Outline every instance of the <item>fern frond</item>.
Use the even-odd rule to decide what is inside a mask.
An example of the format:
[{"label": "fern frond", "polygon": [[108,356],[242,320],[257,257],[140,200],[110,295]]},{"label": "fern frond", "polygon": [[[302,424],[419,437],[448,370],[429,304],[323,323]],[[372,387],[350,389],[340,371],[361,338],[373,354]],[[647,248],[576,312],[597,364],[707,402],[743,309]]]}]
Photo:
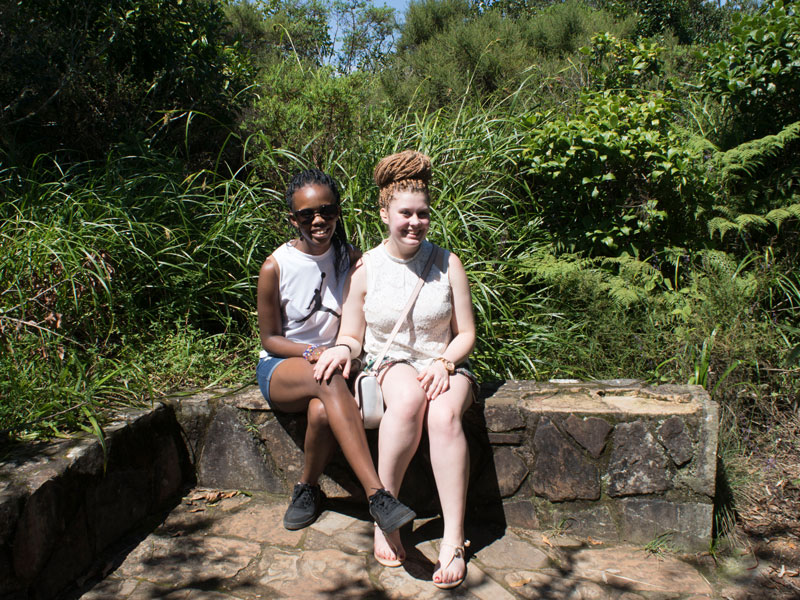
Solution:
[{"label": "fern frond", "polygon": [[643,299],[645,295],[644,290],[638,287],[630,285],[628,281],[621,277],[617,276],[609,276],[607,280],[608,287],[607,291],[609,296],[616,302],[622,306],[627,307]]},{"label": "fern frond", "polygon": [[759,139],[746,142],[725,152],[714,155],[711,162],[712,168],[718,169],[724,179],[738,179],[742,177],[753,177],[757,171],[765,166],[768,162],[781,154],[789,143],[800,140],[800,120],[788,126],[777,134],[769,135]]},{"label": "fern frond", "polygon": [[721,241],[725,236],[730,230],[740,231],[741,227],[736,223],[729,220],[723,217],[715,217],[708,221],[708,226],[709,235],[713,238],[715,233],[719,233]]},{"label": "fern frond", "polygon": [[593,265],[593,261],[579,255],[566,253],[557,256],[546,251],[542,251],[525,258],[520,261],[520,270],[525,273],[532,274],[547,280],[551,280],[571,275],[585,270]]},{"label": "fern frond", "polygon": [[779,229],[785,220],[793,218],[800,218],[800,204],[796,204],[786,207],[777,208],[768,212],[765,216],[765,218]]},{"label": "fern frond", "polygon": [[731,278],[737,270],[737,266],[732,256],[723,251],[710,249],[705,249],[698,253],[705,268],[719,274],[723,274]]},{"label": "fern frond", "polygon": [[713,154],[719,152],[719,148],[705,137],[694,135],[688,135],[687,140],[687,147],[694,153],[700,155],[707,152]]},{"label": "fern frond", "polygon": [[712,208],[713,211],[720,214],[729,220],[734,220],[738,213],[732,206],[728,205],[714,205]]},{"label": "fern frond", "polygon": [[766,220],[767,220],[776,226],[776,228],[780,229],[781,224],[787,219],[792,217],[791,213],[784,208],[780,208],[769,211],[765,216]]},{"label": "fern frond", "polygon": [[761,216],[753,214],[744,213],[736,216],[736,222],[742,230],[752,227],[765,227],[770,224],[768,220]]},{"label": "fern frond", "polygon": [[627,255],[623,255],[618,257],[609,257],[603,258],[601,263],[603,267],[617,267],[619,275],[627,281],[639,283],[644,282],[660,282],[662,278],[661,272],[650,263]]}]

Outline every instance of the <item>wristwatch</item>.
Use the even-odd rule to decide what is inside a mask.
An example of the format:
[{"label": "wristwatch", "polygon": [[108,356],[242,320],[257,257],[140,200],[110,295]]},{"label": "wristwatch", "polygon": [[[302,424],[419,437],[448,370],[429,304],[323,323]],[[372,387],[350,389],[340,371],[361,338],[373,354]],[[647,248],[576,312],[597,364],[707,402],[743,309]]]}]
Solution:
[{"label": "wristwatch", "polygon": [[453,375],[455,372],[455,366],[453,362],[449,360],[442,356],[435,358],[435,361],[441,361],[444,365],[449,375]]}]

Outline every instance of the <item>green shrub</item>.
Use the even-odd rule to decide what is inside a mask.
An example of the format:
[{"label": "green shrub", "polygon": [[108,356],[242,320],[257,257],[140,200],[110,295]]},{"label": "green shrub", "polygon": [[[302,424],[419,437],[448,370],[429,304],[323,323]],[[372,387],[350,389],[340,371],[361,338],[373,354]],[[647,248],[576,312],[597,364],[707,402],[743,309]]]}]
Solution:
[{"label": "green shrub", "polygon": [[583,85],[581,65],[573,53],[598,30],[610,30],[623,36],[632,29],[629,21],[616,23],[609,14],[575,1],[558,4],[520,18],[505,18],[501,11],[471,12],[461,3],[429,0],[410,7],[395,61],[380,75],[385,95],[399,111],[410,107],[421,110],[460,106],[463,102],[492,103],[513,97],[515,104],[560,103],[572,96]]},{"label": "green shrub", "polygon": [[746,141],[777,133],[787,126],[800,120],[800,17],[794,9],[785,7],[781,1],[767,4],[757,14],[735,13],[729,39],[715,44],[702,51],[701,55],[706,64],[700,80],[704,90],[721,101],[726,110],[727,123],[717,141],[723,148],[727,149]]},{"label": "green shrub", "polygon": [[634,256],[646,255],[656,248],[681,243],[697,231],[696,216],[698,206],[703,199],[703,175],[695,155],[671,124],[675,110],[674,105],[659,92],[637,95],[626,92],[584,94],[578,114],[568,117],[554,117],[540,113],[529,115],[525,122],[530,129],[521,158],[526,165],[524,172],[530,187],[534,213],[542,216],[558,247],[573,251],[586,251],[603,255],[618,255],[624,251]]},{"label": "green shrub", "polygon": [[[636,43],[619,39],[608,33],[602,33],[592,37],[590,46],[581,48],[581,53],[589,57],[589,71],[593,79],[593,87],[602,90],[627,89],[650,89],[654,86],[653,82],[663,76],[664,62],[662,58],[664,48],[650,40],[643,40]],[[671,88],[671,83],[667,82],[666,88]]]},{"label": "green shrub", "polygon": [[582,46],[588,44],[592,35],[600,32],[624,38],[633,35],[636,20],[630,17],[619,21],[609,13],[592,7],[586,3],[576,0],[568,0],[565,2],[555,3],[530,15],[525,21],[530,39],[531,46],[544,55],[566,56],[574,53]]},{"label": "green shrub", "polygon": [[473,13],[469,0],[412,0],[407,7],[404,24],[398,46],[398,50],[402,53],[416,50],[424,44],[428,43],[455,25],[461,24],[472,17]]},{"label": "green shrub", "polygon": [[464,99],[480,101],[492,97],[504,97],[510,95],[523,79],[523,71],[531,64],[530,53],[521,24],[504,18],[496,13],[488,13],[477,18],[450,22],[448,27],[403,51],[402,38],[400,49],[393,65],[382,74],[381,79],[385,94],[399,110],[408,105],[435,108],[457,105]]},{"label": "green shrub", "polygon": [[259,66],[276,59],[291,60],[298,56],[302,61],[319,66],[333,54],[333,44],[328,31],[328,20],[331,12],[325,5],[315,0],[284,0],[267,2],[260,0],[254,3],[246,2],[225,2],[223,9],[228,22],[225,32],[229,44],[239,43],[253,58],[255,65]]},{"label": "green shrub", "polygon": [[274,180],[277,165],[279,178],[298,168],[290,158],[275,165],[276,149],[288,149],[301,156],[311,165],[319,165],[325,162],[328,156],[344,149],[357,147],[374,132],[370,106],[373,102],[373,79],[367,75],[359,72],[337,75],[331,67],[316,67],[293,60],[273,62],[264,66],[258,78],[258,98],[242,118],[241,134],[246,140],[247,157],[251,160],[260,177]]},{"label": "green shrub", "polygon": [[770,254],[750,254],[739,260],[732,254],[709,250],[694,252],[679,248],[666,248],[642,260],[627,256],[616,258],[588,258],[542,248],[525,260],[521,268],[541,285],[549,286],[548,308],[559,316],[549,334],[554,343],[544,345],[540,357],[551,373],[584,378],[636,377],[655,382],[701,383],[741,422],[768,419],[774,410],[796,410],[797,382],[789,383],[800,353],[800,311],[800,282],[790,263],[775,263]]},{"label": "green shrub", "polygon": [[681,44],[705,43],[718,41],[726,36],[729,15],[731,11],[728,7],[699,0],[601,0],[600,6],[612,12],[620,18],[633,16],[637,18],[636,38],[652,37],[663,35],[675,35]]}]

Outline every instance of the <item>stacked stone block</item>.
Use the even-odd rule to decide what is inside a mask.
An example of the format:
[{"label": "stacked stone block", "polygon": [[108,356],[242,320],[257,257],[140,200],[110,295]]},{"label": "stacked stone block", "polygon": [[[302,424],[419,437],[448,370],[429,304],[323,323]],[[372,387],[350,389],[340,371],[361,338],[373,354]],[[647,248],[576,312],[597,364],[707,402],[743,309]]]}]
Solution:
[{"label": "stacked stone block", "polygon": [[103,553],[124,535],[134,530],[148,516],[172,506],[193,476],[181,433],[172,410],[164,406],[154,410],[130,412],[106,429],[106,452],[96,438],[86,437],[20,446],[0,461],[0,598],[7,600],[50,599],[80,579]]},{"label": "stacked stone block", "polygon": [[494,470],[484,469],[470,487],[478,506],[491,498],[481,498],[481,491],[492,486],[487,477],[496,477],[505,515],[510,524],[528,527],[555,528],[598,539],[646,544],[659,537],[676,548],[706,549],[711,539],[715,488],[718,418],[717,407],[700,386],[670,386],[650,387],[634,381],[610,381],[589,383],[553,383],[507,382],[486,397],[484,413]]}]

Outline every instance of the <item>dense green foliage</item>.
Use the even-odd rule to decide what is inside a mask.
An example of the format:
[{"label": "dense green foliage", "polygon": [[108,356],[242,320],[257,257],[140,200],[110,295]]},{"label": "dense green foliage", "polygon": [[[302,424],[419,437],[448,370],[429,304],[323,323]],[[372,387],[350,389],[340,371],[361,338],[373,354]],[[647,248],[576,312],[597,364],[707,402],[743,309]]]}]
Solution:
[{"label": "dense green foliage", "polygon": [[333,45],[327,30],[327,22],[328,12],[323,4],[315,1],[273,2],[255,1],[257,2],[225,3],[224,11],[228,21],[226,36],[229,43],[239,43],[253,58],[256,63],[260,65],[273,60],[285,60],[294,58],[320,65],[331,55]]},{"label": "dense green foliage", "polygon": [[635,96],[624,92],[606,92],[584,95],[581,101],[582,114],[548,120],[547,116],[537,112],[526,119],[530,127],[524,155],[531,167],[522,171],[529,179],[536,212],[546,216],[546,226],[559,248],[596,254],[617,253],[623,249],[633,255],[648,254],[658,248],[691,240],[698,232],[696,221],[698,205],[703,193],[703,175],[701,165],[693,152],[682,143],[679,135],[670,124],[676,110],[660,92]]},{"label": "dense green foliage", "polygon": [[[211,367],[215,358],[200,350],[208,334],[220,348],[229,347],[250,325],[251,298],[249,264],[259,247],[274,245],[280,237],[274,226],[276,214],[262,203],[264,190],[257,191],[232,179],[221,181],[205,171],[186,178],[156,158],[111,157],[105,164],[83,163],[67,168],[42,160],[29,169],[5,169],[0,180],[0,194],[15,201],[2,203],[0,231],[3,303],[0,324],[4,352],[0,367],[0,421],[9,424],[35,422],[37,428],[49,428],[52,406],[93,405],[98,401],[142,399],[150,395],[151,381],[178,378],[174,383],[197,381],[197,374],[169,362],[176,357],[158,345],[176,335],[191,338],[192,332],[204,332],[190,343],[199,349],[190,362]],[[137,354],[158,339],[149,358]]]},{"label": "dense green foliage", "polygon": [[[432,239],[460,254],[471,282],[478,327],[475,367],[482,378],[639,377],[652,381],[697,382],[714,391],[731,423],[798,408],[800,360],[800,198],[800,116],[797,112],[797,43],[800,27],[792,4],[747,11],[676,2],[637,3],[419,1],[411,3],[393,53],[394,15],[361,1],[328,4],[297,0],[250,2],[119,0],[109,4],[5,3],[0,53],[3,111],[0,117],[0,430],[15,436],[44,435],[91,425],[90,417],[118,404],[148,401],[181,387],[251,381],[256,347],[254,284],[262,260],[290,234],[281,195],[290,174],[310,164],[328,170],[342,183],[346,232],[363,249],[382,237],[371,170],[382,156],[409,147],[429,153],[435,167]],[[26,43],[22,23],[32,18],[41,46]],[[671,20],[653,20],[677,5],[686,34]],[[702,37],[690,33],[703,17],[711,24]],[[688,47],[684,43],[717,39],[723,43]],[[70,26],[83,37],[69,39]]]},{"label": "dense green foliage", "polygon": [[213,0],[116,0],[101,3],[88,0],[34,0],[27,2],[2,1],[0,62],[0,144],[20,161],[42,152],[67,151],[83,157],[102,157],[110,148],[123,142],[132,145],[144,143],[167,149],[185,141],[185,124],[192,116],[202,112],[207,119],[196,119],[193,129],[199,146],[189,150],[202,154],[212,148],[215,155],[223,139],[215,134],[214,121],[232,122],[233,115],[247,96],[240,96],[251,75],[250,67],[235,47],[222,43],[223,21],[221,6]]},{"label": "dense green foliage", "polygon": [[702,72],[701,82],[707,91],[720,100],[726,111],[727,122],[725,132],[720,141],[724,147],[777,132],[789,124],[800,120],[800,18],[791,3],[788,9],[779,1],[767,8],[763,14],[735,15],[730,39],[715,44],[702,52],[708,68]]},{"label": "dense green foliage", "polygon": [[394,62],[383,72],[381,79],[385,92],[397,109],[410,107],[420,110],[458,105],[465,98],[480,102],[501,100],[513,95],[516,102],[533,103],[541,101],[543,91],[555,103],[581,88],[580,74],[567,70],[572,64],[570,57],[598,31],[610,31],[623,35],[632,31],[633,20],[615,21],[611,15],[575,1],[554,4],[534,14],[510,20],[495,9],[476,15],[470,3],[465,0],[423,0],[410,4]]}]

